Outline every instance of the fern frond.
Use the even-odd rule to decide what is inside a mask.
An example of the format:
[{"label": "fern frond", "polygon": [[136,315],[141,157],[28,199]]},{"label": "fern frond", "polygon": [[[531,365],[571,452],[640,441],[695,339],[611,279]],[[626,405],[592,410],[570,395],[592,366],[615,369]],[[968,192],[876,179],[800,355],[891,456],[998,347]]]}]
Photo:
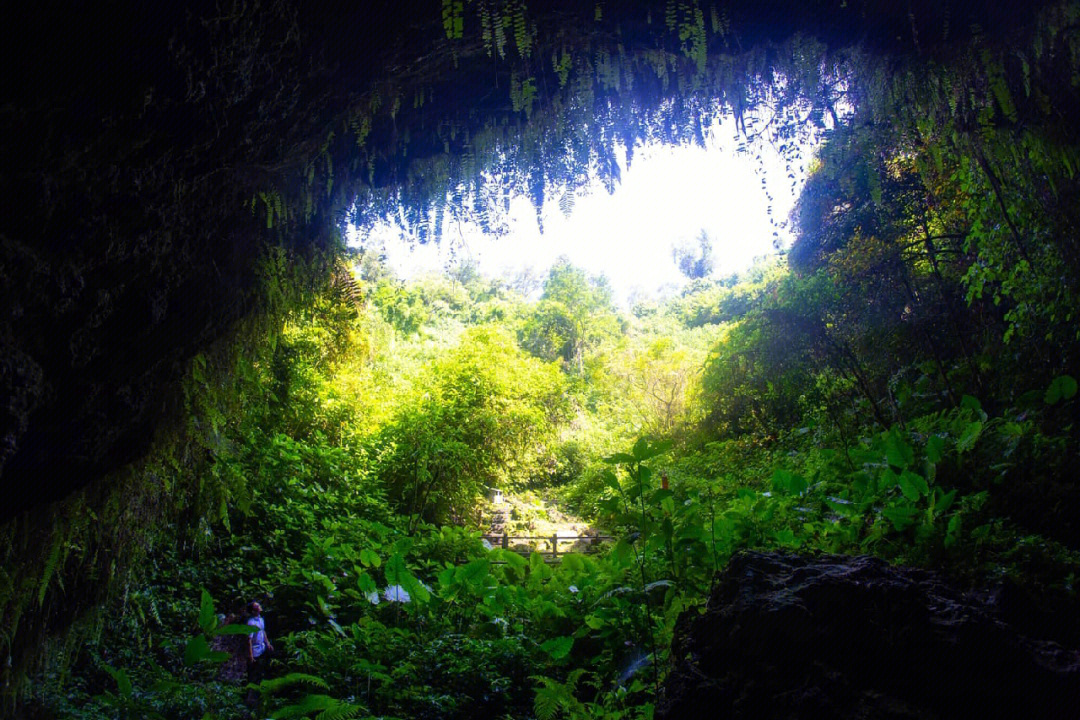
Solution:
[{"label": "fern frond", "polygon": [[534,700],[534,711],[537,716],[538,720],[553,720],[562,711],[572,718],[586,717],[585,707],[574,695],[578,683],[585,673],[585,669],[576,669],[569,674],[565,683],[561,683],[545,676],[531,676],[533,680],[537,681],[542,687],[537,690]]},{"label": "fern frond", "polygon": [[576,691],[577,684],[586,671],[586,669],[580,668],[570,672],[564,685],[565,685],[567,691],[572,694]]},{"label": "fern frond", "polygon": [[538,690],[534,699],[534,712],[539,720],[554,720],[562,704],[562,699],[559,691],[546,687]]},{"label": "fern frond", "polygon": [[281,677],[265,680],[259,684],[258,689],[264,696],[275,693],[287,687],[298,685],[306,685],[329,690],[329,685],[319,677],[302,673],[291,673]]},{"label": "fern frond", "polygon": [[287,720],[291,718],[299,718],[306,717],[315,712],[331,709],[339,705],[339,701],[326,695],[307,695],[297,703],[276,709],[269,716],[274,720]]},{"label": "fern frond", "polygon": [[51,579],[59,563],[64,537],[64,532],[57,527],[54,531],[54,541],[42,572],[41,580],[38,591],[38,602],[39,608],[43,605],[44,599]]},{"label": "fern frond", "polygon": [[357,706],[346,703],[341,703],[336,707],[327,709],[316,716],[315,720],[351,720],[359,715],[361,708]]}]

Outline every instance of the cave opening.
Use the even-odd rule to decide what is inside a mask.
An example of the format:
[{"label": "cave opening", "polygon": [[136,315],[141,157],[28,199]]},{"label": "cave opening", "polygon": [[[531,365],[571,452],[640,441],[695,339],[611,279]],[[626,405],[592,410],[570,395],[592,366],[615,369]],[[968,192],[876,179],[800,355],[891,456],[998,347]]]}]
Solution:
[{"label": "cave opening", "polygon": [[[262,686],[253,708],[283,715],[636,717],[672,711],[661,686],[691,642],[674,631],[719,588],[733,589],[728,560],[789,579],[790,554],[867,554],[933,571],[988,602],[971,606],[1031,639],[1078,648],[1077,398],[1080,57],[1076,2],[650,1],[418,0],[393,4],[236,1],[170,7],[23,5],[6,22],[0,116],[0,396],[0,648],[4,714],[85,718],[96,712],[244,715],[242,692],[215,674],[240,598],[260,597],[284,654],[271,664],[279,678],[321,690]],[[500,529],[554,540],[525,557],[479,536],[497,524],[483,496],[504,489]],[[939,580],[858,561],[859,571],[937,589]],[[890,685],[899,706],[948,711]],[[562,530],[597,539],[567,553],[558,550]],[[1050,689],[1074,687],[1075,672],[1032,679]],[[1003,709],[1025,694],[1003,679]]]}]

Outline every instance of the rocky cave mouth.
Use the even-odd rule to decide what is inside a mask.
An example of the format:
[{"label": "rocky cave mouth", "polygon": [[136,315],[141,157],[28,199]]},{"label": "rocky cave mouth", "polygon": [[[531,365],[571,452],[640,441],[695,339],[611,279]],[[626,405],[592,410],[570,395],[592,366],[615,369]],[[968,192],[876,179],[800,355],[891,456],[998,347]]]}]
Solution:
[{"label": "rocky cave mouth", "polygon": [[[127,711],[177,716],[180,700],[148,689],[160,680],[196,694],[214,681],[190,627],[207,647],[221,627],[208,617],[254,587],[281,599],[267,615],[295,637],[275,668],[315,676],[329,693],[320,712],[453,716],[493,712],[571,717],[655,709],[666,718],[723,702],[734,713],[817,717],[827,712],[922,717],[1060,710],[1055,698],[1076,688],[1077,455],[1078,182],[1076,2],[897,3],[876,0],[599,2],[492,0],[319,5],[272,0],[163,7],[22,5],[6,21],[0,119],[0,396],[0,619],[4,713],[81,718],[107,685]],[[408,278],[345,238],[394,217],[420,247],[437,247],[459,222],[498,235],[513,197],[537,217],[617,186],[644,147],[699,147],[718,122],[755,153],[767,145],[808,177],[788,215],[795,237],[783,257],[719,277],[706,273],[707,242],[656,235],[687,284],[666,296],[617,303],[600,265],[553,258],[527,291],[481,266],[454,265],[450,278]],[[488,553],[468,538],[488,482],[512,485],[524,532],[555,501],[615,538],[610,549],[557,564]],[[379,627],[414,641],[405,690],[349,691],[342,666],[311,660],[310,646],[346,653],[389,646]],[[463,705],[441,705],[418,690],[444,681],[423,669],[458,656]],[[130,650],[122,634],[193,651],[161,651],[117,675]],[[343,576],[361,600],[394,586],[414,603],[346,602]],[[629,658],[651,658],[639,687],[616,679]],[[785,637],[805,661],[775,682]],[[894,656],[938,662],[933,679],[891,663]],[[870,654],[895,676],[870,677],[849,660]],[[799,601],[763,618],[775,585]],[[703,235],[712,245],[749,243],[729,229]],[[732,640],[743,617],[767,639]],[[267,689],[260,709],[295,713]],[[500,690],[484,689],[481,668],[498,668]],[[228,548],[231,570],[211,560],[209,547]],[[845,594],[831,595],[839,578],[863,578]],[[262,521],[286,528],[264,539],[253,529]],[[731,647],[700,644],[719,627]],[[364,667],[369,679],[387,670],[382,657]],[[828,656],[823,633],[849,644]],[[952,664],[982,668],[947,681]],[[424,635],[439,622],[444,645]]]}]

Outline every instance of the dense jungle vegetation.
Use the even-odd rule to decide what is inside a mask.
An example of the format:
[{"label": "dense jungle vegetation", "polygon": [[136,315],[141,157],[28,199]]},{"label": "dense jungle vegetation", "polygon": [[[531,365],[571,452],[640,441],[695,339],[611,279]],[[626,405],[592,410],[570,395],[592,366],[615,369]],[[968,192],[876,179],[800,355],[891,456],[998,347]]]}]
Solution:
[{"label": "dense jungle vegetation", "polygon": [[[289,2],[240,3],[156,14],[129,47],[111,44],[117,11],[50,22],[26,15],[23,30],[49,35],[26,76],[5,81],[1,248],[3,413],[0,627],[4,713],[31,718],[249,718],[248,688],[219,676],[228,642],[246,632],[220,617],[259,599],[277,652],[252,701],[256,718],[651,718],[665,674],[675,621],[702,606],[717,571],[741,548],[861,554],[944,571],[963,586],[1005,588],[1027,609],[1024,621],[1080,645],[1080,430],[1077,426],[1080,284],[1080,6],[1076,3],[836,3],[550,3],[453,0],[394,9],[303,11]],[[809,171],[794,214],[795,245],[734,278],[697,277],[676,297],[619,310],[606,281],[560,260],[543,280],[539,297],[462,262],[443,275],[403,282],[374,254],[344,247],[342,228],[396,216],[423,242],[437,242],[450,219],[473,219],[498,234],[510,194],[572,208],[574,194],[591,176],[618,183],[617,150],[652,141],[695,142],[715,118],[738,130],[748,152],[771,141]],[[555,506],[616,539],[597,553],[568,553],[556,565],[483,543],[489,487],[521,498],[521,528]],[[57,45],[72,38],[101,62],[57,66]],[[822,140],[813,157],[799,157],[797,138],[813,130]],[[704,276],[703,263],[683,257],[687,276]]]}]

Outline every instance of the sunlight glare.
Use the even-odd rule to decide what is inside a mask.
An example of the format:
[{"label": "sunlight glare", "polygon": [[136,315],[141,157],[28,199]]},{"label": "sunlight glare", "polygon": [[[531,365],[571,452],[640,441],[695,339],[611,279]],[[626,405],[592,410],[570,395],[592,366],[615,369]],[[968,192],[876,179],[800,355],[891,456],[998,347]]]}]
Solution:
[{"label": "sunlight glare", "polygon": [[483,274],[510,278],[529,268],[542,278],[557,258],[564,255],[591,274],[607,276],[621,305],[627,306],[631,299],[668,297],[687,283],[673,260],[673,246],[694,242],[703,229],[713,241],[713,277],[724,277],[747,269],[757,257],[771,254],[791,243],[787,219],[804,180],[812,150],[803,146],[800,159],[788,166],[782,156],[767,142],[742,153],[736,150],[737,140],[722,142],[716,127],[703,147],[653,145],[638,149],[629,168],[621,157],[622,181],[610,196],[596,179],[585,194],[579,192],[570,216],[565,216],[550,197],[543,210],[544,229],[542,234],[531,201],[522,195],[512,200],[508,220],[510,231],[504,238],[485,235],[477,225],[447,222],[442,242],[419,245],[398,226],[382,222],[364,239],[354,231],[350,243],[385,252],[389,264],[403,279],[442,271],[463,259],[475,261]]}]

